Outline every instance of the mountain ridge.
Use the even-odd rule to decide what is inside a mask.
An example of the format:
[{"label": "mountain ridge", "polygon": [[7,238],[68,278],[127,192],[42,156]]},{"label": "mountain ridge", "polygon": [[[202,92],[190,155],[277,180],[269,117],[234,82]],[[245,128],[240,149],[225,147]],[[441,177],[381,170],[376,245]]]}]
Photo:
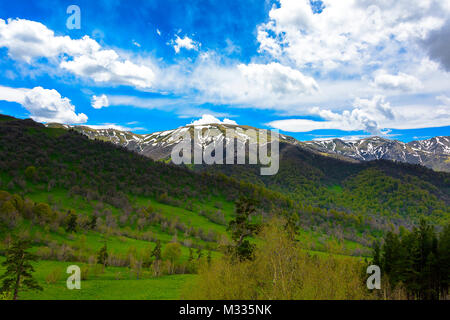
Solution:
[{"label": "mountain ridge", "polygon": [[[450,172],[450,136],[438,136],[423,140],[414,140],[407,143],[376,136],[353,140],[346,140],[335,138],[316,141],[301,141],[283,134],[279,135],[280,142],[296,145],[313,152],[351,162],[379,160],[381,159],[421,165],[437,171]],[[94,129],[88,126],[78,125],[69,125],[53,123],[47,123],[46,127],[52,127],[76,130],[92,139],[97,139],[117,144],[156,160],[168,160],[172,147],[178,142],[174,137],[194,127],[189,125],[170,130],[160,131],[147,134],[137,134],[130,131],[123,131],[111,128],[106,129]],[[215,141],[222,139],[226,128],[259,129],[248,126],[212,123],[195,126],[207,131],[202,142],[203,146]]]},{"label": "mountain ridge", "polygon": [[[284,142],[288,137],[280,137],[279,154],[279,171],[274,175],[260,175],[259,165],[246,164],[236,165],[209,165],[179,166],[163,161],[155,161],[120,145],[89,138],[84,134],[68,128],[49,128],[32,120],[3,120],[0,115],[1,160],[0,165],[6,175],[2,176],[2,184],[9,189],[19,186],[27,187],[22,177],[29,166],[35,166],[47,189],[57,184],[77,194],[88,195],[99,193],[115,194],[110,200],[115,203],[129,198],[123,194],[124,187],[132,191],[164,198],[165,194],[176,196],[187,187],[195,194],[211,185],[222,191],[238,185],[239,191],[246,186],[253,186],[244,193],[252,196],[255,192],[261,195],[266,212],[281,209],[278,204],[268,201],[273,197],[282,199],[290,207],[296,207],[307,223],[326,226],[330,216],[353,215],[359,220],[363,216],[384,229],[389,228],[388,221],[408,227],[425,217],[440,225],[448,221],[448,207],[450,203],[450,173],[437,172],[423,166],[382,160],[352,162],[310,151],[294,141],[290,143]],[[313,222],[310,213],[316,215],[320,211],[324,220]],[[238,191],[233,189],[225,197],[235,199]],[[126,133],[115,131],[110,133],[117,138]],[[192,179],[183,184],[181,176],[188,176]],[[164,132],[161,139],[169,139],[170,132]],[[58,172],[67,177],[62,185]],[[78,171],[82,168],[87,171],[82,177]],[[130,133],[126,141],[133,140]],[[68,165],[76,160],[77,165]],[[216,135],[208,138],[218,139]],[[77,180],[78,188],[73,184]],[[361,241],[367,245],[363,237]]]}]

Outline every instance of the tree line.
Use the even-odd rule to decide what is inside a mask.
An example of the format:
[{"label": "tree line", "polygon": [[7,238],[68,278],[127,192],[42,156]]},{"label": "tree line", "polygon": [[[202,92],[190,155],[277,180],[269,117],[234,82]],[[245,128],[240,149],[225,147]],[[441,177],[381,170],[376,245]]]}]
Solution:
[{"label": "tree line", "polygon": [[381,268],[383,283],[383,288],[382,292],[384,297],[395,296],[408,299],[448,299],[450,279],[450,225],[445,226],[443,230],[438,234],[435,228],[422,219],[418,227],[414,227],[411,232],[403,228],[398,233],[392,232],[388,232],[382,245],[378,242],[374,243],[373,256],[373,264],[377,265]]}]

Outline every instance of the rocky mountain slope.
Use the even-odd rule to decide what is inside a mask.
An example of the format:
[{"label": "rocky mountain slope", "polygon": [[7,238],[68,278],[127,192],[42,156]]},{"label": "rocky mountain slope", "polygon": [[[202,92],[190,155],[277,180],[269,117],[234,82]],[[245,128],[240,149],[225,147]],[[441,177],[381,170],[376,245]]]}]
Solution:
[{"label": "rocky mountain slope", "polygon": [[[124,190],[131,190],[135,193],[164,198],[169,195],[179,198],[182,191],[192,195],[205,190],[205,194],[210,193],[211,185],[217,190],[226,191],[225,199],[233,199],[240,194],[260,194],[265,212],[282,209],[270,199],[281,198],[290,207],[299,206],[298,210],[302,215],[306,212],[314,216],[319,212],[323,213],[324,219],[320,221],[311,221],[311,225],[329,225],[330,215],[340,217],[340,213],[371,217],[373,223],[379,223],[383,229],[388,226],[387,221],[380,222],[383,217],[389,217],[397,225],[409,226],[425,215],[438,224],[445,224],[448,218],[450,174],[431,170],[422,166],[381,160],[369,161],[342,161],[332,154],[315,151],[307,145],[285,136],[280,136],[279,153],[279,171],[273,175],[261,175],[260,170],[261,166],[249,164],[235,165],[196,165],[189,169],[146,159],[135,152],[127,152],[126,147],[116,148],[109,141],[115,141],[118,146],[133,146],[142,153],[147,147],[165,151],[173,147],[176,134],[172,131],[136,136],[130,133],[107,130],[91,130],[78,127],[72,129],[63,125],[44,126],[31,120],[4,119],[0,115],[0,169],[4,170],[1,184],[9,189],[24,185],[24,170],[30,166],[38,168],[38,176],[50,189],[57,183],[73,193],[91,197],[96,194],[120,194],[109,199],[115,203],[124,199]],[[226,138],[216,125],[202,127],[202,144]],[[192,127],[176,129],[187,133],[193,131]],[[93,137],[108,141],[108,143],[98,143]],[[240,139],[244,139],[250,132],[240,133]],[[229,183],[241,189],[231,191]],[[189,181],[182,181],[184,175],[190,177]],[[361,221],[359,217],[353,216],[354,222]],[[242,189],[249,185],[252,189]]]},{"label": "rocky mountain slope", "polygon": [[426,140],[419,140],[406,143],[399,141],[386,139],[378,137],[369,137],[371,138],[349,141],[337,139],[319,141],[305,142],[310,146],[315,149],[323,152],[334,153],[364,161],[382,159],[423,165],[438,171],[445,171],[450,172],[450,137],[436,137]]},{"label": "rocky mountain slope", "polygon": [[[437,225],[445,225],[448,220],[450,174],[431,170],[422,166],[378,160],[374,161],[344,161],[309,150],[307,145],[284,136],[280,137],[280,167],[277,175],[260,175],[258,165],[223,165],[187,168],[150,160],[124,148],[87,138],[88,134],[101,140],[114,141],[121,146],[139,146],[139,148],[163,146],[170,150],[169,139],[177,137],[172,131],[143,136],[118,131],[86,129],[61,125],[50,125],[46,127],[29,119],[22,120],[0,116],[0,189],[29,191],[27,183],[31,178],[45,195],[52,190],[65,190],[69,197],[78,196],[81,203],[98,200],[131,212],[129,202],[136,197],[151,197],[152,201],[184,207],[192,211],[186,216],[191,220],[200,209],[193,206],[194,201],[209,201],[213,203],[219,198],[231,202],[242,194],[259,200],[262,214],[295,212],[303,225],[313,227],[315,232],[332,233],[367,246],[371,245],[373,238],[368,238],[369,232],[372,237],[391,228],[392,224],[409,228],[424,216]],[[213,126],[205,126],[203,139],[217,142],[223,133],[214,132]],[[36,174],[32,177],[27,177],[29,168],[35,168]],[[183,128],[185,133],[194,129]]]},{"label": "rocky mountain slope", "polygon": [[[315,153],[353,162],[383,159],[422,165],[438,171],[450,172],[450,137],[436,137],[426,140],[419,140],[406,143],[399,141],[376,137],[348,141],[339,139],[333,139],[317,141],[301,142],[291,137],[280,134],[280,142],[297,146]],[[170,156],[172,148],[178,143],[181,135],[189,131],[193,138],[194,129],[191,125],[171,130],[142,135],[113,129],[95,129],[85,126],[72,126],[57,124],[46,124],[50,127],[59,127],[76,130],[92,139],[107,141],[120,145],[156,160],[167,160]],[[225,134],[226,129],[240,129],[241,133],[236,138],[242,142],[249,138],[245,131],[249,129],[257,129],[252,127],[220,124],[210,124],[195,127],[201,129],[202,135],[198,141],[204,146],[226,139]]]}]

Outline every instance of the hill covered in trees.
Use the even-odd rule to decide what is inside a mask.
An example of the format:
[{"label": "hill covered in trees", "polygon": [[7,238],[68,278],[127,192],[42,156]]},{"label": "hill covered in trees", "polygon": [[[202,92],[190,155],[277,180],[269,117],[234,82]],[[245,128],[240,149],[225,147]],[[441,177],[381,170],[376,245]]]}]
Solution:
[{"label": "hill covered in trees", "polygon": [[[439,230],[449,222],[449,174],[435,172],[420,166],[383,161],[353,163],[314,153],[290,144],[280,144],[280,170],[276,176],[260,176],[258,165],[184,167],[153,160],[108,142],[92,140],[73,130],[46,127],[31,120],[22,120],[1,116],[0,122],[0,256],[10,246],[12,239],[18,236],[31,241],[33,253],[46,261],[79,261],[91,276],[100,278],[104,271],[95,266],[101,251],[105,267],[127,268],[126,276],[122,269],[112,276],[118,278],[149,279],[154,276],[195,273],[206,263],[221,255],[221,247],[233,241],[226,226],[235,218],[235,203],[242,194],[256,200],[257,205],[250,218],[257,225],[281,216],[295,226],[297,239],[307,250],[357,256],[370,256],[372,243],[392,231],[397,232],[401,226],[409,230],[423,218]],[[58,273],[56,269],[47,274],[49,287]]]},{"label": "hill covered in trees", "polygon": [[[389,160],[406,163],[422,165],[437,171],[450,172],[450,136],[439,136],[424,140],[417,140],[406,143],[375,136],[356,140],[328,139],[316,141],[299,141],[292,137],[280,134],[280,141],[297,146],[308,151],[353,162],[379,160]],[[109,142],[120,145],[156,160],[166,159],[170,157],[170,153],[177,140],[178,134],[188,131],[193,135],[194,127],[190,125],[171,130],[146,134],[137,134],[132,132],[119,130],[111,128],[97,129],[81,125],[69,125],[54,123],[50,123],[45,125],[52,128],[62,128],[75,130],[91,138]],[[210,143],[212,141],[220,141],[226,134],[226,129],[243,129],[238,138],[246,138],[245,129],[258,129],[247,126],[242,126],[231,124],[218,124],[212,123],[207,125],[197,126],[202,128],[203,141]]]}]

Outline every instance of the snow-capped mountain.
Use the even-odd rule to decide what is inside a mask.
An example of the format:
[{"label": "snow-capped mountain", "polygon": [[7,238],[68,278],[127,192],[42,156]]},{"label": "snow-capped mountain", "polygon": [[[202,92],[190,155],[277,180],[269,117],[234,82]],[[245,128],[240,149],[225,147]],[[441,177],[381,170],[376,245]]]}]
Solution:
[{"label": "snow-capped mountain", "polygon": [[[236,134],[234,138],[241,143],[251,140],[250,136],[256,139],[257,136],[252,135],[249,130],[253,129],[256,134],[258,129],[247,126],[240,126],[229,124],[218,124],[196,125],[195,129],[199,129],[198,138],[194,140],[194,126],[190,125],[171,130],[151,133],[152,134],[136,134],[131,132],[114,129],[94,129],[87,126],[71,126],[52,123],[45,125],[49,127],[56,127],[75,130],[87,136],[91,139],[95,139],[112,142],[149,157],[155,160],[167,159],[170,157],[172,149],[182,138],[184,134],[189,133],[193,142],[196,141],[204,148],[212,143],[215,144],[223,140],[225,147],[230,140],[226,135],[226,129],[233,129]],[[279,134],[279,140],[283,142],[298,143],[295,139]],[[270,135],[266,136],[270,139]]]},{"label": "snow-capped mountain", "polygon": [[[348,140],[334,139],[315,141],[301,142],[289,136],[280,134],[279,139],[281,143],[294,144],[313,152],[346,160],[367,161],[381,159],[424,165],[438,171],[445,171],[450,172],[450,137],[436,137],[426,140],[420,140],[404,143],[400,141],[387,139],[379,137],[373,137],[356,140]],[[192,138],[194,133],[194,126],[185,126],[172,130],[156,132],[149,134],[136,134],[131,132],[112,129],[95,129],[85,126],[72,126],[57,124],[46,124],[50,127],[59,127],[76,130],[92,139],[107,141],[117,144],[156,160],[165,160],[169,158],[173,147],[180,141],[180,136],[189,132]],[[258,129],[247,126],[240,126],[228,124],[209,124],[195,127],[201,130],[201,135],[198,140],[204,147],[212,143],[217,143],[225,138],[225,146],[228,141],[226,137],[226,129],[238,129],[236,139],[245,142],[248,138],[248,129]]]},{"label": "snow-capped mountain", "polygon": [[426,140],[419,140],[406,143],[400,141],[387,139],[379,137],[373,137],[362,139],[349,141],[338,139],[304,142],[309,146],[323,152],[340,154],[351,158],[366,161],[382,159],[425,165],[426,166],[438,171],[450,171],[450,137],[443,137],[436,137]]}]

